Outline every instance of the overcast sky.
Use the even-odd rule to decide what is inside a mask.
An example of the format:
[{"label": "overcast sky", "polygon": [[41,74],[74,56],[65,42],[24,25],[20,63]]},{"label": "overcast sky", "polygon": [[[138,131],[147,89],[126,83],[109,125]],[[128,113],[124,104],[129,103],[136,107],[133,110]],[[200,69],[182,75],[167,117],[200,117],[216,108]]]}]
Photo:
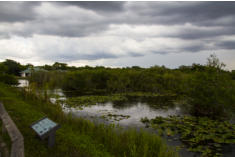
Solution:
[{"label": "overcast sky", "polygon": [[227,65],[227,69],[235,69],[235,2],[0,2],[0,61],[7,59],[13,59],[23,64],[30,63],[36,65],[51,64],[55,62],[64,62],[70,65],[82,66],[87,65],[94,66],[99,65],[117,67],[130,66],[139,65],[137,66],[147,67],[155,65],[164,65],[170,68],[174,68],[180,65],[190,65],[194,63],[206,64],[206,59],[210,54],[214,53]]}]

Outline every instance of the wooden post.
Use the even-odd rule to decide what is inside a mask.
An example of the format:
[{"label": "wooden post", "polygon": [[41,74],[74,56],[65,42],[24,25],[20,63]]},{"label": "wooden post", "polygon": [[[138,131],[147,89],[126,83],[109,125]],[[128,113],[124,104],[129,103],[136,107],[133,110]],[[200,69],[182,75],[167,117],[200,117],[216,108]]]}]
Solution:
[{"label": "wooden post", "polygon": [[55,131],[51,132],[51,133],[48,138],[48,147],[50,147],[50,148],[54,146],[55,142]]}]

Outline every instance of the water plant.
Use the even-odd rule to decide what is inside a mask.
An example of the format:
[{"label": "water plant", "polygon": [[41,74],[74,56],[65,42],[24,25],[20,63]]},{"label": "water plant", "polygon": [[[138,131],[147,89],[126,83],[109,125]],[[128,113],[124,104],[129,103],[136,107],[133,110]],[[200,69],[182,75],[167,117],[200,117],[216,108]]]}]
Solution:
[{"label": "water plant", "polygon": [[196,152],[200,152],[203,157],[213,157],[222,155],[222,146],[230,144],[235,144],[235,125],[228,123],[230,122],[224,121],[212,120],[206,117],[201,117],[197,118],[192,116],[171,116],[167,118],[159,117],[150,120],[144,117],[141,121],[149,126],[150,125],[161,133],[164,129],[164,134],[162,135],[170,136],[174,137],[174,135],[179,134],[179,138],[185,145],[188,149],[190,151]]},{"label": "water plant", "polygon": [[108,113],[101,116],[101,118],[103,118],[107,120],[111,120],[112,122],[112,120],[116,121],[120,121],[121,120],[130,118],[130,115],[115,114]]},{"label": "water plant", "polygon": [[80,107],[85,106],[94,105],[98,103],[104,103],[110,101],[123,101],[128,99],[126,97],[122,95],[117,94],[115,95],[100,96],[98,95],[83,96],[75,97],[71,97],[64,100],[58,100],[58,102],[63,103],[64,103],[69,106],[71,107],[75,107],[80,106]]}]

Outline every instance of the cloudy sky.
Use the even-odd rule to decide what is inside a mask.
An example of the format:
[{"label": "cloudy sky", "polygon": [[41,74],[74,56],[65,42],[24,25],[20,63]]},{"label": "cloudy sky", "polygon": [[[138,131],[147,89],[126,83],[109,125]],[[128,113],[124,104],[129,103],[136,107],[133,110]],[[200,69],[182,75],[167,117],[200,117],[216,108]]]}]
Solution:
[{"label": "cloudy sky", "polygon": [[137,66],[147,67],[155,65],[164,65],[170,68],[174,68],[180,65],[190,65],[194,63],[206,64],[206,59],[210,54],[214,53],[227,65],[227,69],[235,69],[235,2],[119,2],[114,2],[0,2],[0,61],[7,59],[13,59],[23,64],[32,63],[36,65],[49,64],[56,62],[64,62],[70,65],[82,66],[87,65],[94,66],[99,65],[117,67],[139,65]]}]

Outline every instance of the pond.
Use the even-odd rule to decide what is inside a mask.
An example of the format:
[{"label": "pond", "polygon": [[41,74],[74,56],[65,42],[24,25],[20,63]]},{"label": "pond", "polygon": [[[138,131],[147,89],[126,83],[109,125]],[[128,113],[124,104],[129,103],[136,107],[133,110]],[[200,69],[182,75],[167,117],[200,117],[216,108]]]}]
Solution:
[{"label": "pond", "polygon": [[105,121],[108,123],[112,123],[119,124],[123,126],[131,126],[142,127],[145,125],[139,120],[144,117],[151,118],[155,118],[155,116],[159,116],[166,117],[170,115],[179,115],[180,113],[180,108],[175,106],[171,108],[167,109],[157,109],[152,107],[146,103],[140,102],[126,102],[124,105],[123,102],[120,106],[113,102],[108,102],[104,103],[97,103],[96,105],[86,106],[81,108],[83,109],[75,108],[70,108],[63,106],[64,110],[68,111],[69,110],[75,115],[79,117],[86,117],[86,118],[95,120],[100,119],[100,121]]},{"label": "pond", "polygon": [[[119,124],[123,126],[129,126],[144,127],[145,125],[141,122],[141,118],[146,117],[150,119],[154,118],[158,116],[166,117],[170,115],[182,115],[181,110],[179,106],[175,105],[165,108],[159,108],[159,105],[154,105],[153,103],[147,102],[143,100],[139,101],[114,102],[96,103],[95,105],[85,106],[81,108],[75,107],[69,107],[65,104],[63,103],[61,104],[62,108],[65,113],[69,113],[69,112],[78,117],[84,117],[91,120],[99,122],[112,123]],[[48,90],[47,93],[49,95],[56,95],[56,97],[51,97],[50,100],[53,104],[57,101],[55,100],[65,100],[67,96],[64,93],[61,89],[55,89],[53,90]],[[19,80],[19,84],[18,87],[26,87],[29,85],[28,80]],[[39,91],[42,93],[45,91]]]},{"label": "pond", "polygon": [[[173,102],[169,104],[171,105],[160,104],[165,102],[154,101],[150,101],[147,99],[139,99],[129,100],[127,101],[110,101],[102,103],[95,103],[94,105],[90,105],[79,107],[70,107],[64,103],[60,103],[62,108],[65,113],[71,113],[73,116],[80,117],[90,120],[96,123],[103,123],[108,124],[112,123],[117,124],[125,128],[132,127],[139,129],[144,129],[151,132],[157,132],[151,128],[145,128],[145,124],[141,122],[141,118],[147,117],[148,119],[152,119],[158,116],[165,117],[177,115],[184,115],[186,114],[178,103]],[[47,90],[47,94],[53,96],[49,98],[52,103],[56,103],[57,100],[62,100],[61,102],[65,102],[64,100],[69,99],[69,95],[60,89],[55,89],[53,90]],[[180,156],[187,157],[194,157],[201,156],[197,153],[191,152],[184,148],[179,150]],[[173,140],[175,139],[170,137],[164,136],[163,138],[165,139],[168,145],[175,146],[179,146],[183,143],[179,140]],[[231,157],[235,156],[235,152],[233,150],[234,146],[226,147],[223,156],[227,157]],[[26,87],[29,85],[27,80],[19,80],[19,87]],[[45,91],[38,91],[43,93]]]}]

